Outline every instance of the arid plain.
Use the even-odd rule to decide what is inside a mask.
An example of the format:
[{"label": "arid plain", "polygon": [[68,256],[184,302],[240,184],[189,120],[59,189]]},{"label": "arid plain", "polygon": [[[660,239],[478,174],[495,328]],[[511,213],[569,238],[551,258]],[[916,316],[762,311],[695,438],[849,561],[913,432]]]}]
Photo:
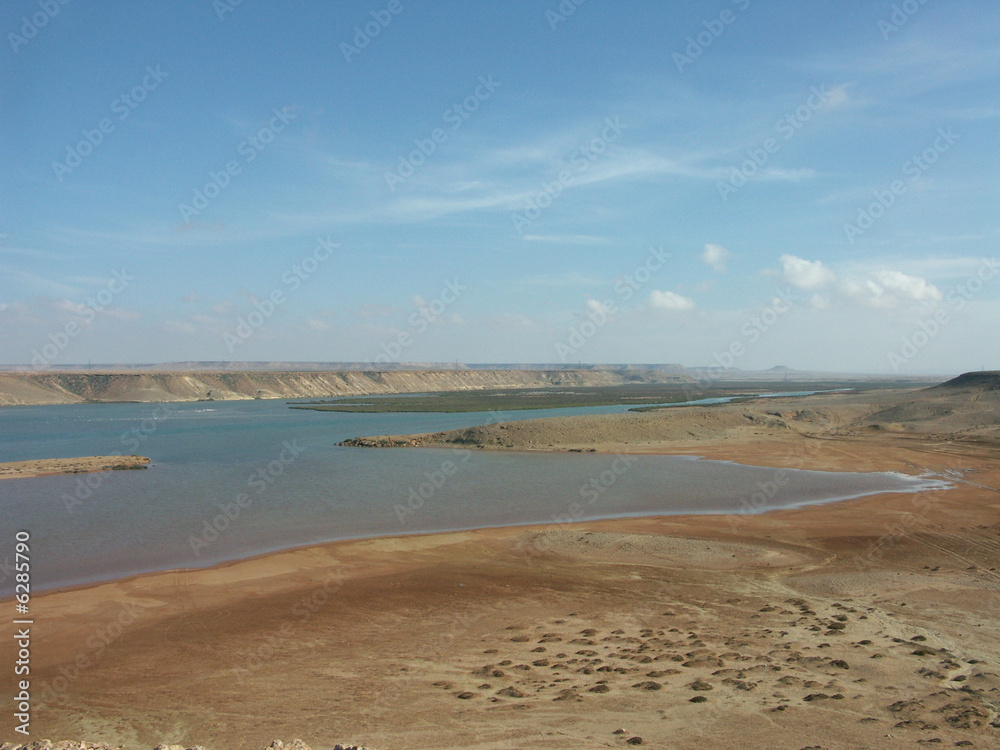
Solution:
[{"label": "arid plain", "polygon": [[660,748],[871,748],[935,746],[997,747],[1000,742],[1000,385],[996,374],[974,374],[942,388],[826,394],[608,416],[536,420],[385,442],[475,446],[487,449],[689,454],[773,467],[778,486],[782,468],[941,474],[954,489],[880,496],[768,513],[637,518],[343,542],[277,553],[206,570],[167,572],[34,597],[34,736],[98,740],[137,748],[166,743],[213,748],[262,747],[275,738],[300,737],[315,749],[346,741],[376,748],[471,748],[616,747],[639,743]]}]

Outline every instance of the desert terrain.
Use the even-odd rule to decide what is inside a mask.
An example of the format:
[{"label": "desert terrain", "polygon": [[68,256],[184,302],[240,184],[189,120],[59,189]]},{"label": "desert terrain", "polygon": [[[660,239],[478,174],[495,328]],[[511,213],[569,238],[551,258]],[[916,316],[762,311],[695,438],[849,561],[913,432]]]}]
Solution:
[{"label": "desert terrain", "polygon": [[[432,436],[368,439],[372,445],[476,445],[514,449],[689,453],[776,468],[932,473],[952,480],[953,489],[881,496],[766,513],[638,518],[351,541],[286,551],[205,570],[167,572],[33,597],[33,737],[76,738],[138,748],[164,743],[219,748],[263,748],[274,738],[298,737],[317,750],[342,742],[377,748],[607,748],[642,744],[659,748],[827,748],[997,747],[1000,743],[1000,462],[997,375],[979,373],[941,388],[862,395],[843,393],[619,415],[504,424]],[[8,724],[0,737],[16,740]]]}]

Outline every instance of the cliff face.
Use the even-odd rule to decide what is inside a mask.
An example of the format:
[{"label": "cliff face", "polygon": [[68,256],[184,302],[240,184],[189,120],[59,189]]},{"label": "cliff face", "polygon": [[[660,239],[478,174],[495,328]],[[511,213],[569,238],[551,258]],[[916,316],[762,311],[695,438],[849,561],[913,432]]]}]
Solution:
[{"label": "cliff face", "polygon": [[640,382],[688,382],[690,378],[670,373],[651,371],[640,374],[622,371],[470,370],[420,370],[410,371],[245,372],[150,372],[132,373],[64,372],[0,373],[0,405],[54,404],[88,402],[153,402],[210,400],[313,398],[359,395],[507,388],[533,388],[553,386],[598,386]]}]

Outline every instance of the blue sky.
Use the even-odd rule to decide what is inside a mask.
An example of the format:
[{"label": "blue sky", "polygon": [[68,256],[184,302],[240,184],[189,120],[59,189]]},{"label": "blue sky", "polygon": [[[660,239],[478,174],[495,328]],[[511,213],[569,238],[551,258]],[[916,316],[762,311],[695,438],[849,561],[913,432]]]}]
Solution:
[{"label": "blue sky", "polygon": [[12,0],[3,11],[0,237],[0,365],[203,360],[554,362],[653,362],[906,373],[998,368],[1000,173],[1000,8],[986,0],[907,2],[542,2],[269,2],[265,0],[85,4]]}]

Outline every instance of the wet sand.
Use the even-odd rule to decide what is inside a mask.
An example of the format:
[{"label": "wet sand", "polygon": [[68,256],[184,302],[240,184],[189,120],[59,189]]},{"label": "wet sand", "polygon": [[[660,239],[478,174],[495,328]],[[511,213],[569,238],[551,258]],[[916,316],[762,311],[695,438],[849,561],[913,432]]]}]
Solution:
[{"label": "wet sand", "polygon": [[[206,570],[161,573],[33,598],[33,737],[97,739],[139,748],[168,743],[224,748],[265,746],[273,737],[300,737],[316,749],[350,741],[376,748],[485,748],[619,747],[636,735],[652,747],[692,748],[913,747],[937,738],[946,746],[996,747],[1000,742],[1000,625],[1000,457],[992,444],[880,433],[818,439],[797,435],[671,443],[671,450],[775,467],[957,473],[955,490],[875,497],[757,515],[644,518],[342,542],[278,553]],[[6,664],[14,660],[9,641],[0,650]],[[2,738],[15,738],[5,715]]]}]

